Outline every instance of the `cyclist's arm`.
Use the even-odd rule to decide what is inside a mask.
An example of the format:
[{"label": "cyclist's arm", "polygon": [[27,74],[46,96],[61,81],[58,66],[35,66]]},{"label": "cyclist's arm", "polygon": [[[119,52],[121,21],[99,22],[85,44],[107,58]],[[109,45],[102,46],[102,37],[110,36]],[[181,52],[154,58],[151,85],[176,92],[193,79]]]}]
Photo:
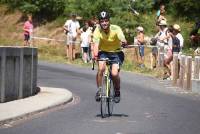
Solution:
[{"label": "cyclist's arm", "polygon": [[123,46],[127,45],[127,41],[123,32],[119,26],[119,28],[117,33],[118,39],[122,42],[122,46]]},{"label": "cyclist's arm", "polygon": [[93,34],[93,43],[94,43],[93,47],[94,45],[93,50],[94,58],[97,58],[98,57],[99,47],[100,37],[98,29],[96,28]]}]

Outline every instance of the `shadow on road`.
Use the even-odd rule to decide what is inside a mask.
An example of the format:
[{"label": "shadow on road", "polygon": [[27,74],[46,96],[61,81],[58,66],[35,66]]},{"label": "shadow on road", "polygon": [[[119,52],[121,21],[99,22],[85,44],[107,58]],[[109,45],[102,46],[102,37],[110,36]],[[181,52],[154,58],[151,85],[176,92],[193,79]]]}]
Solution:
[{"label": "shadow on road", "polygon": [[[121,117],[121,118],[125,117],[129,117],[129,115],[125,114],[116,114],[108,115],[108,113],[106,117]],[[97,114],[96,117],[101,117],[101,114]]]}]

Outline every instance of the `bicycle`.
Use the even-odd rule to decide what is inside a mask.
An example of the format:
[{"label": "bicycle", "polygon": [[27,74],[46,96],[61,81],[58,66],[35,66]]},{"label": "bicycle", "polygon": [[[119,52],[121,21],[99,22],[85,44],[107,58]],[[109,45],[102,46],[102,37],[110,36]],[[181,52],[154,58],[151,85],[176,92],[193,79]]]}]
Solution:
[{"label": "bicycle", "polygon": [[[100,105],[101,117],[104,118],[108,115],[108,116],[112,116],[112,114],[114,106],[114,91],[112,79],[111,72],[111,60],[110,60],[107,58],[103,59],[96,60],[98,61],[106,61],[106,65],[104,73],[102,83],[103,81],[102,86],[102,91],[100,93]],[[93,64],[92,70],[94,70],[94,61]]]}]

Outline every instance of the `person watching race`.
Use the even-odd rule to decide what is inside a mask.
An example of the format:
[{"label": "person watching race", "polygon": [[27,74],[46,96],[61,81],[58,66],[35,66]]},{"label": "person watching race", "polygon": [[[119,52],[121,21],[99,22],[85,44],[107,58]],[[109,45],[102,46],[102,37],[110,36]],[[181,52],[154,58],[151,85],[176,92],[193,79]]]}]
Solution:
[{"label": "person watching race", "polygon": [[[99,21],[99,25],[96,27],[93,35],[94,49],[94,55],[95,59],[102,59],[107,58],[112,61],[111,62],[111,73],[115,92],[114,101],[117,103],[121,102],[120,101],[120,75],[119,77],[120,66],[122,65],[124,58],[124,54],[121,49],[122,44],[123,45],[127,45],[127,42],[121,28],[120,27],[116,25],[110,24],[110,16],[109,12],[105,11],[101,11],[98,16]],[[96,101],[100,101],[100,94],[102,87],[102,80],[103,74],[105,70],[106,62],[104,61],[98,61],[98,71],[96,77],[96,81],[98,89],[98,90],[95,97]]]}]

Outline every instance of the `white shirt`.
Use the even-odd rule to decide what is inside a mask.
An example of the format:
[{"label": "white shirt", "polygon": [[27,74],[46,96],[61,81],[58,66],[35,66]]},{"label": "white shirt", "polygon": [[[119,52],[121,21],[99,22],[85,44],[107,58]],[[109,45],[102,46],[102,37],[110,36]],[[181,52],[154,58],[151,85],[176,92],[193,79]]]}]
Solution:
[{"label": "white shirt", "polygon": [[182,49],[184,45],[184,41],[183,37],[179,32],[176,36],[179,40],[180,41],[180,45],[181,49]]},{"label": "white shirt", "polygon": [[[162,39],[167,36],[168,33],[167,32],[168,28],[165,28],[165,29],[159,32],[158,35],[158,39]],[[167,43],[169,41],[166,39],[162,41],[165,41],[162,43]]]},{"label": "white shirt", "polygon": [[64,25],[66,28],[67,26],[68,32],[69,30],[68,34],[73,35],[71,36],[76,37],[77,35],[77,30],[78,28],[79,30],[80,26],[79,22],[75,20],[76,21],[71,20],[67,20]]},{"label": "white shirt", "polygon": [[85,32],[81,33],[81,47],[89,47],[89,42],[90,44],[89,38],[89,34],[90,36],[89,32]]}]

